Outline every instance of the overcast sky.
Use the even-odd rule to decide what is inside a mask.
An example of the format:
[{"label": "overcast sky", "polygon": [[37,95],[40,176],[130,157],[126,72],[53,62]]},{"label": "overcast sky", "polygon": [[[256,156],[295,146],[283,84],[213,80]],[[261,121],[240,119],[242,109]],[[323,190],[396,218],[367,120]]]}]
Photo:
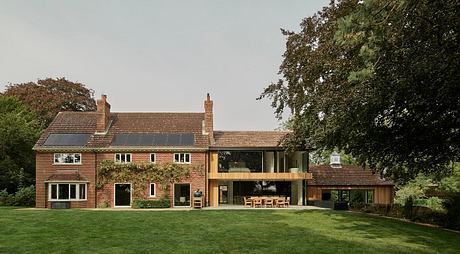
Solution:
[{"label": "overcast sky", "polygon": [[38,1],[0,0],[0,91],[4,90],[7,84],[22,83],[48,77],[65,77],[70,80],[80,82],[94,90],[97,98],[103,93],[107,94],[113,111],[126,112],[171,111],[202,112],[206,93],[210,93],[214,103],[215,130],[271,130],[279,126],[268,100],[256,101],[263,88],[278,78],[277,73],[285,47],[285,39],[280,32],[280,27],[298,31],[301,19],[314,13],[327,4],[327,0],[303,1],[109,1]]}]

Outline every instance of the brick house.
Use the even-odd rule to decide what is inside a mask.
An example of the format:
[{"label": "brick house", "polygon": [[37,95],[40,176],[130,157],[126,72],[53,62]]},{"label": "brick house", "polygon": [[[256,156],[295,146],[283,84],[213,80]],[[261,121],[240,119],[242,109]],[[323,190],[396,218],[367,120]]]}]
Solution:
[{"label": "brick house", "polygon": [[[205,170],[203,174],[192,173],[188,179],[173,183],[169,191],[172,207],[190,206],[194,189],[201,189],[205,198],[205,205],[210,206],[241,204],[244,196],[257,195],[283,195],[291,197],[291,205],[305,205],[307,201],[307,181],[312,179],[312,174],[308,170],[308,151],[285,152],[280,145],[280,141],[286,133],[278,131],[213,131],[213,102],[208,95],[204,103],[204,112],[194,113],[123,113],[111,112],[107,98],[104,94],[97,102],[97,112],[60,112],[41,136],[34,147],[36,154],[36,207],[49,208],[57,202],[64,202],[75,208],[94,208],[105,204],[111,207],[130,207],[133,200],[133,184],[129,182],[111,182],[97,188],[98,183],[97,170],[103,161],[113,161],[117,163],[175,163],[201,167]],[[163,195],[161,186],[150,179],[146,179],[147,183],[141,199],[148,200],[158,199]]]}]

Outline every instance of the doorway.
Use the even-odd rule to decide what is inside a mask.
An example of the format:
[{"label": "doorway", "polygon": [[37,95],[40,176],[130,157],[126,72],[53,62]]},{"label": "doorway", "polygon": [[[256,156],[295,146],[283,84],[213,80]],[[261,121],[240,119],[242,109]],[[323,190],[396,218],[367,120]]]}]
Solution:
[{"label": "doorway", "polygon": [[122,183],[124,184],[115,184],[114,188],[115,188],[114,194],[115,198],[114,197],[115,201],[114,206],[117,207],[130,207],[131,205],[131,184],[127,183]]},{"label": "doorway", "polygon": [[219,204],[228,204],[228,186],[226,185],[219,185]]},{"label": "doorway", "polygon": [[177,207],[190,207],[190,184],[186,183],[182,183],[180,184],[174,184],[174,206]]}]

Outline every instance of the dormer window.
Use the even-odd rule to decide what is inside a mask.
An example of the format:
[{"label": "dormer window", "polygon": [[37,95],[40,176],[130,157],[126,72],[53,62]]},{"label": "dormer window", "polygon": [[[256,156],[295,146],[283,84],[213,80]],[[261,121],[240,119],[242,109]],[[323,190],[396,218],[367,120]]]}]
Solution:
[{"label": "dormer window", "polygon": [[331,154],[330,161],[330,166],[333,168],[341,168],[341,166],[340,155],[336,152],[335,151]]}]

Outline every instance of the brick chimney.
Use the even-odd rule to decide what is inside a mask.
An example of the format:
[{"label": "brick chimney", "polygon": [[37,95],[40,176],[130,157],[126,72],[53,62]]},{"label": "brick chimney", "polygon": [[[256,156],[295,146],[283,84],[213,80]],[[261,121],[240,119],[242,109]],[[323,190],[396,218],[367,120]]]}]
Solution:
[{"label": "brick chimney", "polygon": [[208,92],[206,100],[204,102],[205,115],[204,124],[204,130],[207,135],[208,135],[210,144],[212,144],[214,141],[213,130],[213,102],[210,98],[210,96]]},{"label": "brick chimney", "polygon": [[111,106],[110,105],[107,101],[107,96],[103,94],[100,99],[97,100],[97,116],[96,129],[96,133],[101,134],[105,134],[107,131],[109,126],[110,110]]}]

